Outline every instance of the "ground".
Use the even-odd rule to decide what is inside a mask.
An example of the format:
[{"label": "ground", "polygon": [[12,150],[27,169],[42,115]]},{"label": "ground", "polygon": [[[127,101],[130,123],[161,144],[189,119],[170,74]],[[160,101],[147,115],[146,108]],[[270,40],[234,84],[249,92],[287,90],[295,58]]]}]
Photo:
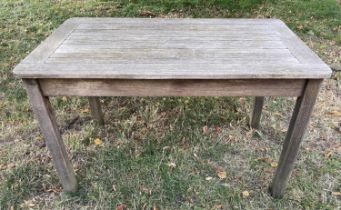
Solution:
[{"label": "ground", "polygon": [[[341,50],[341,6],[338,0],[285,0],[281,1],[267,0],[196,0],[94,1],[76,1],[0,0],[0,209],[153,209],[341,209],[341,203]],[[103,129],[91,120],[86,98],[73,98],[63,97],[53,98],[52,102],[57,111],[58,121],[79,181],[79,191],[71,195],[63,193],[46,147],[20,81],[11,74],[12,68],[67,18],[76,16],[107,16],[162,17],[166,18],[181,17],[250,17],[283,19],[334,71],[332,78],[324,81],[296,166],[283,199],[272,199],[266,191],[275,170],[295,99],[291,98],[267,98],[260,131],[248,128],[249,114],[252,107],[252,98],[226,97],[194,97],[136,98],[128,97],[102,98],[107,125]]]}]

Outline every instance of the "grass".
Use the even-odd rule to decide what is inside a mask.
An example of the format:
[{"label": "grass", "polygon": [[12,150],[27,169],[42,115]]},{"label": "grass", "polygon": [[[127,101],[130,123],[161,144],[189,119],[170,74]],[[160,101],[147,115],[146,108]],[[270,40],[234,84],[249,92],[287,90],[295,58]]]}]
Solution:
[{"label": "grass", "polygon": [[[62,193],[56,174],[28,102],[26,94],[19,80],[13,77],[10,70],[60,24],[69,17],[80,16],[147,17],[218,17],[222,18],[239,17],[272,17],[282,19],[311,47],[329,64],[336,68],[341,65],[340,51],[341,17],[340,1],[333,0],[285,0],[281,1],[267,0],[243,0],[239,1],[225,0],[197,0],[93,1],[38,1],[0,0],[0,209],[20,208],[55,209],[83,208],[88,209],[113,209],[122,203],[130,209],[243,209],[338,209],[341,204],[340,197],[331,192],[341,192],[341,173],[340,142],[341,134],[337,130],[341,119],[331,111],[341,111],[340,82],[341,74],[335,72],[333,78],[324,82],[309,130],[285,197],[281,199],[272,199],[266,191],[275,169],[272,165],[278,160],[281,145],[294,103],[293,99],[269,98],[265,106],[262,131],[250,130],[247,125],[252,99],[248,98],[202,97],[131,98],[126,97],[102,98],[107,123],[105,128],[100,128],[91,120],[86,99],[78,97],[72,98],[52,98],[64,139],[76,171],[80,187],[77,193],[70,195]],[[221,180],[217,174],[224,170],[228,176]],[[100,138],[104,143],[100,145],[94,144],[95,138]],[[250,197],[240,196],[243,191],[249,191]],[[67,125],[73,119],[78,119],[71,127]]]}]

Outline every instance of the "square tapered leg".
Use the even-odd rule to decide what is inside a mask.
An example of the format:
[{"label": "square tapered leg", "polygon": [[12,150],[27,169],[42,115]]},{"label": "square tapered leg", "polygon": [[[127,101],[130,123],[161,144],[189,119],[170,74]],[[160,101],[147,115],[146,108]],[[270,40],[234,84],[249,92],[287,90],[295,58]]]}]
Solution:
[{"label": "square tapered leg", "polygon": [[69,159],[62,139],[58,128],[54,112],[53,111],[48,97],[44,96],[41,91],[38,80],[32,79],[24,79],[23,82],[26,89],[33,109],[38,119],[40,126],[41,131],[44,137],[49,150],[51,154],[54,165],[58,173],[60,180],[65,192],[73,192],[77,189],[77,184],[73,168]]},{"label": "square tapered leg", "polygon": [[270,188],[270,192],[273,197],[278,198],[282,197],[292,171],[296,160],[300,145],[302,141],[304,133],[308,124],[310,116],[312,112],[318,93],[320,85],[323,80],[307,80],[305,87],[301,96],[297,98],[295,107],[290,123],[286,138],[285,139],[280,157],[279,164],[274,177]]}]

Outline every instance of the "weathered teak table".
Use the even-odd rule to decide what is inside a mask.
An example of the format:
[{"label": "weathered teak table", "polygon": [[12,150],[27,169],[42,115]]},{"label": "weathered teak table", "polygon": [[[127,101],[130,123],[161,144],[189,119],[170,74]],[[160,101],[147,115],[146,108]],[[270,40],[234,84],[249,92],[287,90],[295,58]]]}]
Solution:
[{"label": "weathered teak table", "polygon": [[65,191],[74,191],[76,187],[76,179],[60,134],[48,96],[88,96],[93,116],[102,124],[103,119],[98,96],[255,96],[255,106],[252,116],[251,127],[258,128],[264,96],[291,96],[298,97],[280,158],[279,164],[270,189],[274,197],[282,196],[290,175],[322,80],[330,76],[331,69],[315,54],[280,20],[272,19],[159,19],[117,18],[73,18],[66,21],[15,68],[14,74],[22,79],[37,117],[60,178],[61,183]]}]

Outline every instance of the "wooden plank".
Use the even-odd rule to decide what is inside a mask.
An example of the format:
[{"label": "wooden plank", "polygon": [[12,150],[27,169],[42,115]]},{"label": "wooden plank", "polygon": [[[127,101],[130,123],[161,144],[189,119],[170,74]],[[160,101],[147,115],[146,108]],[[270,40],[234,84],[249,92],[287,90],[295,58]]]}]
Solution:
[{"label": "wooden plank", "polygon": [[281,21],[277,19],[253,19],[241,18],[243,19],[235,18],[178,18],[117,18],[103,17],[99,18],[87,17],[75,17],[70,19],[72,22],[80,24],[138,24],[142,25],[147,24],[174,24],[176,25],[181,24],[185,24],[193,25],[191,24],[200,25],[258,25],[271,24]]},{"label": "wooden plank", "polygon": [[72,56],[89,57],[109,57],[130,58],[138,56],[147,58],[150,57],[172,56],[183,57],[198,57],[202,58],[213,57],[220,57],[233,56],[231,57],[242,56],[256,55],[263,56],[292,56],[288,49],[247,49],[243,48],[233,49],[81,49],[78,47],[74,47],[76,48],[64,50],[57,49],[55,53],[49,57],[68,57]]},{"label": "wooden plank", "polygon": [[33,109],[38,119],[40,126],[40,128],[44,136],[46,143],[51,154],[54,165],[57,170],[61,183],[63,187],[65,192],[72,192],[76,190],[77,185],[73,169],[71,163],[69,159],[58,128],[53,110],[49,101],[48,97],[42,95],[40,87],[36,80],[31,80],[27,79],[22,81],[27,91]]},{"label": "wooden plank", "polygon": [[137,96],[260,96],[296,96],[300,95],[304,84],[304,80],[230,80],[130,80],[122,79],[116,80],[102,79],[84,79],[80,80],[72,79],[41,79],[40,82],[44,95],[51,96]]},{"label": "wooden plank", "polygon": [[249,64],[268,64],[266,65],[273,64],[277,64],[283,62],[289,62],[293,64],[298,63],[297,59],[293,57],[276,57],[272,56],[268,57],[264,56],[263,57],[259,56],[251,56],[235,57],[213,58],[209,57],[206,59],[173,57],[167,58],[145,58],[118,59],[107,57],[73,57],[56,57],[50,58],[44,63],[68,63],[75,64],[73,63],[86,64],[165,64],[174,63],[199,64],[223,64],[227,63],[232,64],[242,64],[247,60]]},{"label": "wooden plank", "polygon": [[166,64],[182,62],[191,63],[225,63],[234,64],[243,63],[247,60],[249,64],[253,63],[258,64],[262,63],[266,64],[286,62],[298,63],[297,59],[293,57],[287,49],[251,49],[247,50],[241,49],[167,49],[91,49],[82,49],[82,47],[76,47],[65,50],[58,49],[45,63],[72,63],[76,62],[85,64],[104,63],[109,64],[130,63],[135,64],[139,63],[160,64]]},{"label": "wooden plank", "polygon": [[249,64],[246,62],[241,64],[188,64],[184,63],[170,64],[85,64],[77,64],[73,65],[67,64],[22,64],[15,74],[20,77],[25,78],[84,78],[129,79],[253,79],[289,79],[312,78],[325,78],[330,76],[330,72],[325,71],[325,66],[316,65],[288,64]]},{"label": "wooden plank", "polygon": [[271,31],[267,25],[261,24],[262,25],[256,24],[249,24],[245,25],[235,24],[231,25],[231,24],[191,24],[181,24],[170,22],[166,24],[158,22],[150,22],[150,24],[145,24],[137,23],[131,22],[133,23],[127,24],[100,23],[95,24],[93,23],[85,23],[79,24],[75,31],[101,30],[180,30],[189,31],[187,30],[196,31],[239,31],[243,30],[262,31]]},{"label": "wooden plank", "polygon": [[[288,48],[291,52],[300,62],[304,64],[307,63],[325,65],[323,61],[302,41],[299,37],[288,28],[284,22],[280,21],[276,22],[278,23],[272,25],[273,29],[274,30],[278,31],[282,41]],[[327,72],[329,67],[326,64],[326,70]],[[330,68],[329,71],[331,72]]]},{"label": "wooden plank", "polygon": [[[129,41],[125,41],[115,42],[110,45],[106,44],[99,44],[93,45],[89,40],[89,44],[76,45],[72,44],[64,44],[59,47],[58,50],[71,50],[76,48],[83,49],[141,49],[139,48],[146,49],[162,49],[166,48],[175,49],[179,48],[192,49],[229,49],[238,48],[236,49],[242,48],[255,49],[253,48],[260,49],[286,49],[285,45],[280,41],[216,41],[202,42],[198,41],[198,42],[193,41],[189,42],[169,41],[164,41],[160,40],[156,41],[150,41],[146,40],[144,41],[135,41],[133,42]],[[114,37],[108,36],[109,39]]]},{"label": "wooden plank", "polygon": [[78,24],[70,20],[67,20],[59,27],[44,41],[27,56],[22,62],[23,63],[43,63],[46,58],[53,53],[56,48],[68,37],[73,30]]},{"label": "wooden plank", "polygon": [[254,105],[251,119],[251,123],[250,124],[252,128],[257,129],[259,128],[261,116],[262,111],[264,102],[265,101],[265,97],[261,97],[257,96],[259,97],[255,97]]},{"label": "wooden plank", "polygon": [[302,96],[297,99],[294,112],[292,117],[287,135],[283,145],[283,149],[280,157],[279,164],[270,189],[272,196],[277,198],[282,197],[290,176],[293,169],[295,160],[296,160],[300,145],[303,139],[304,134],[309,121],[310,116],[312,112],[322,80],[308,80],[305,86]]},{"label": "wooden plank", "polygon": [[206,37],[208,36],[213,37],[232,36],[236,37],[241,36],[245,36],[249,37],[256,36],[264,36],[277,37],[280,35],[274,31],[262,31],[244,30],[226,31],[204,30],[200,31],[186,30],[143,30],[144,29],[138,30],[133,29],[131,30],[74,30],[71,35],[70,40],[73,35],[75,37],[84,35],[95,36],[110,36],[119,37],[127,35],[135,36],[139,35],[140,36],[146,36],[169,37]]},{"label": "wooden plank", "polygon": [[96,43],[105,42],[110,44],[114,41],[144,41],[142,40],[156,41],[161,40],[168,41],[278,41],[282,39],[278,36],[270,36],[256,35],[252,36],[245,33],[240,35],[235,35],[223,34],[219,36],[213,36],[215,37],[207,36],[174,36],[170,35],[161,37],[155,34],[151,33],[142,36],[138,35],[127,34],[123,36],[119,36],[115,35],[110,36],[106,35],[104,38],[91,36],[85,34],[76,36],[71,34],[65,41],[65,43],[74,43],[78,44],[82,43],[88,43],[90,42],[96,44]]},{"label": "wooden plank", "polygon": [[140,33],[132,34],[128,32],[127,33],[107,34],[100,33],[96,34],[86,34],[88,33],[80,34],[71,34],[67,40],[79,40],[98,41],[152,41],[159,41],[168,40],[175,41],[188,40],[186,41],[207,40],[214,41],[213,39],[220,41],[280,41],[280,37],[272,35],[254,35],[246,33],[233,34],[225,33],[213,34],[208,32],[204,34],[197,33],[197,34],[193,33],[189,35],[181,33],[170,33],[166,34],[166,33],[161,34],[155,33],[142,34]]},{"label": "wooden plank", "polygon": [[103,113],[101,108],[101,104],[99,98],[100,97],[88,97],[90,107],[93,118],[97,121],[99,125],[103,126],[104,124],[104,118]]}]

